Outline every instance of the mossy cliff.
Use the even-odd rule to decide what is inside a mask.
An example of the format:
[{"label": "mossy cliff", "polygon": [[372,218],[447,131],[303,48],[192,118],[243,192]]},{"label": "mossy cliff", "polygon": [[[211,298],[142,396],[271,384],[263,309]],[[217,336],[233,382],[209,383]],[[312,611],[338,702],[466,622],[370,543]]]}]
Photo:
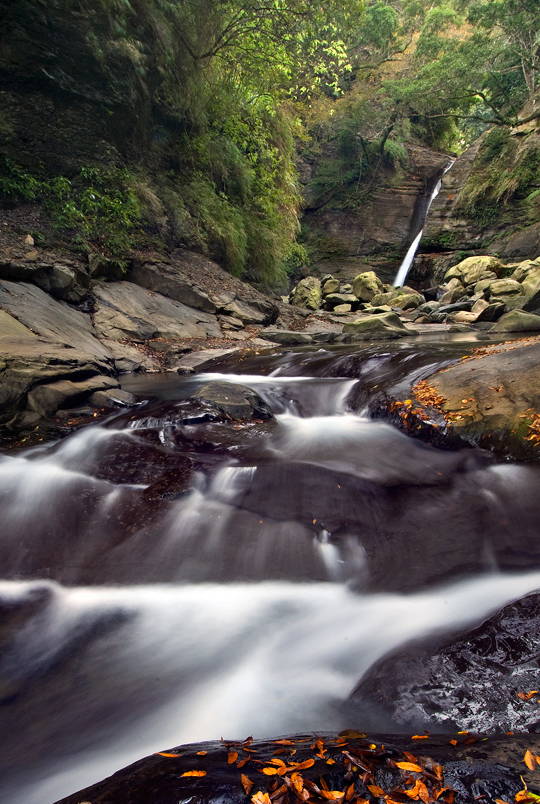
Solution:
[{"label": "mossy cliff", "polygon": [[202,252],[217,260],[231,272],[263,284],[278,284],[285,276],[284,264],[296,232],[298,200],[293,163],[292,123],[282,109],[238,91],[216,72],[204,69],[190,56],[180,34],[187,21],[178,21],[178,6],[165,0],[90,0],[84,4],[67,0],[3,0],[0,39],[0,205],[35,204],[45,213],[33,237],[62,240],[89,249],[119,254],[132,247],[166,249],[182,245]]},{"label": "mossy cliff", "polygon": [[441,278],[445,270],[459,258],[480,254],[499,256],[507,261],[537,258],[540,252],[540,130],[532,124],[514,130],[504,127],[493,127],[465,151],[445,177],[441,192],[430,210],[416,264],[417,271],[430,275],[436,280]]}]

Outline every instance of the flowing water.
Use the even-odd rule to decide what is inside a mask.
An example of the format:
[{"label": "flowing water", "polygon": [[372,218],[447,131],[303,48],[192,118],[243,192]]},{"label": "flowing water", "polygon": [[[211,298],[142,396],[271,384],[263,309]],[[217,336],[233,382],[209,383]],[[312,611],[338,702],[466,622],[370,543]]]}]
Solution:
[{"label": "flowing water", "polygon": [[404,258],[398,270],[393,283],[394,287],[401,287],[405,285],[407,276],[412,265],[422,237],[425,221],[433,202],[438,195],[441,189],[444,176],[451,168],[455,160],[452,160],[443,171],[430,194],[424,197],[423,202],[420,206],[413,222],[413,231],[417,230]]},{"label": "flowing water", "polygon": [[[408,392],[409,384],[462,353],[462,344],[373,346],[360,351],[318,350],[254,357],[221,366],[219,372],[195,377],[136,377],[125,383],[154,401],[77,432],[59,442],[0,458],[1,561],[0,606],[1,801],[7,804],[46,804],[96,781],[143,755],[182,743],[208,739],[274,736],[297,731],[362,727],[348,706],[349,693],[377,659],[407,640],[476,625],[506,603],[540,587],[538,469],[532,466],[498,462],[479,450],[442,451],[413,440],[386,423],[370,418],[370,408],[386,389]],[[178,404],[202,384],[225,379],[255,389],[276,415],[270,422],[179,422]]]}]

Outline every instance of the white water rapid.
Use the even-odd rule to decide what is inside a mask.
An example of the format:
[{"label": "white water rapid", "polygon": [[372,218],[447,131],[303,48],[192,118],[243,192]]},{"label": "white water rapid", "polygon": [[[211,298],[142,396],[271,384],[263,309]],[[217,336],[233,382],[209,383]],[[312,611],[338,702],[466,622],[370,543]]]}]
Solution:
[{"label": "white water rapid", "polygon": [[[496,463],[474,450],[443,451],[428,446],[367,415],[365,387],[403,380],[414,367],[433,365],[433,346],[424,353],[381,344],[368,353],[292,352],[246,362],[245,374],[218,372],[193,378],[153,378],[161,398],[51,444],[0,457],[0,617],[0,738],[0,802],[7,804],[50,804],[148,754],[188,742],[363,727],[349,697],[365,673],[384,655],[408,641],[477,626],[502,606],[540,587],[537,553],[538,473],[536,467]],[[275,416],[265,421],[180,421],[181,404],[202,384],[227,380],[257,390]],[[376,728],[393,729],[394,722],[381,716]],[[134,385],[153,381],[134,377]]]}]

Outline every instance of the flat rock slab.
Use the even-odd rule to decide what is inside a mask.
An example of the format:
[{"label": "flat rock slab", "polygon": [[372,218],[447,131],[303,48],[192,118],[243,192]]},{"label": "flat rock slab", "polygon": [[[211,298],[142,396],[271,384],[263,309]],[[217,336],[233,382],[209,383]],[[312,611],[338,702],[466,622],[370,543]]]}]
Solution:
[{"label": "flat rock slab", "polygon": [[129,279],[136,284],[188,306],[210,314],[215,314],[217,308],[205,292],[190,282],[178,269],[175,265],[156,263],[145,263],[133,267],[129,275]]},{"label": "flat rock slab", "polygon": [[526,781],[533,791],[536,787],[535,774],[528,771],[522,760],[525,751],[540,752],[540,739],[538,735],[479,737],[475,735],[437,736],[414,740],[409,736],[365,735],[355,731],[347,731],[340,734],[311,734],[295,735],[284,739],[235,742],[224,741],[186,745],[169,749],[141,760],[100,783],[64,798],[55,804],[177,804],[182,801],[197,804],[245,804],[251,800],[265,804],[275,792],[273,799],[288,804],[306,800],[324,804],[332,793],[331,801],[373,802],[386,798],[409,801],[404,791],[413,789],[417,780],[425,786],[429,800],[460,804],[477,804],[478,800],[489,802],[499,799],[511,802]]},{"label": "flat rock slab", "polygon": [[193,373],[203,367],[208,363],[216,359],[230,356],[239,351],[238,347],[223,349],[210,349],[191,353],[181,358],[177,364],[177,370],[181,373]]},{"label": "flat rock slab", "polygon": [[199,311],[173,300],[129,282],[114,282],[96,286],[94,292],[98,303],[94,318],[96,330],[101,336],[116,340],[130,339],[141,342],[155,338],[194,338],[221,337],[221,330],[214,316]]},{"label": "flat rock slab", "polygon": [[[427,409],[442,415],[448,436],[456,436],[466,442],[493,448],[516,458],[540,458],[539,437],[537,440],[537,417],[540,410],[540,338],[535,337],[481,348],[453,365],[433,374],[426,379],[431,395],[417,397],[417,401],[427,401]],[[413,419],[410,420],[411,432],[414,432]],[[423,423],[421,415],[417,423]]]},{"label": "flat rock slab", "polygon": [[51,343],[56,343],[75,350],[102,361],[109,362],[111,358],[110,352],[101,344],[97,337],[89,316],[74,309],[65,303],[54,299],[38,287],[24,282],[15,283],[6,281],[0,281],[0,308],[17,320],[33,333],[40,336]]}]

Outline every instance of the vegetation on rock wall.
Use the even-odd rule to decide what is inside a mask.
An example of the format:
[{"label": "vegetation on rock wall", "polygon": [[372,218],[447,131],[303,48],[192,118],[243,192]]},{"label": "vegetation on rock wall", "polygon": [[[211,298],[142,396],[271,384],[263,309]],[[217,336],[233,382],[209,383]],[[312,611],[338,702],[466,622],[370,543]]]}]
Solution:
[{"label": "vegetation on rock wall", "polygon": [[533,181],[538,164],[537,147],[515,150],[505,131],[540,118],[538,99],[540,9],[536,0],[328,0],[323,5],[297,0],[89,0],[84,4],[69,0],[5,0],[0,41],[0,194],[5,202],[40,203],[57,231],[80,246],[118,254],[132,247],[172,248],[182,245],[205,252],[237,275],[267,286],[278,285],[306,256],[296,241],[300,200],[296,167],[297,149],[314,168],[309,193],[319,207],[331,200],[345,209],[368,204],[379,184],[398,182],[407,171],[410,146],[418,143],[440,150],[459,150],[493,124],[502,132],[490,134],[482,149],[492,149],[464,194],[463,211],[489,222],[498,203],[522,200],[530,217],[537,214],[538,194]]}]

